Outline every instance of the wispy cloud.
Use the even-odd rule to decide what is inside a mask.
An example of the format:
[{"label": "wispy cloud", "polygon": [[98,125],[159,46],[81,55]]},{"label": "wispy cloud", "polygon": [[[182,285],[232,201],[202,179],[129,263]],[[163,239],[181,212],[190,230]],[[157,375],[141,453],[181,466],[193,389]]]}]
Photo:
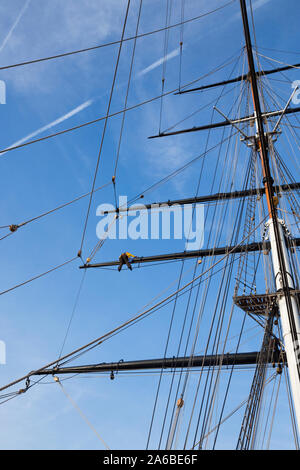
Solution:
[{"label": "wispy cloud", "polygon": [[[89,47],[119,37],[121,27],[125,11],[125,5],[121,7],[119,0],[110,0],[99,7],[99,0],[82,0],[78,2],[71,0],[51,0],[44,8],[44,2],[33,2],[29,0],[11,0],[7,2],[0,2],[0,61],[3,66],[20,62],[33,58],[44,57],[78,49],[83,45]],[[78,79],[87,82],[86,77],[89,76],[89,84],[97,83],[97,78],[90,73],[98,56],[104,61],[105,53],[78,54],[65,60],[60,60],[41,63],[36,66],[28,66],[8,71],[1,71],[1,79],[5,80],[11,92],[23,96],[31,92],[35,97],[37,92],[47,95],[55,92],[63,87],[65,78],[69,76],[71,69],[76,72]],[[107,67],[105,59],[101,72],[103,74]],[[70,89],[66,95],[70,97],[72,93]]]}]

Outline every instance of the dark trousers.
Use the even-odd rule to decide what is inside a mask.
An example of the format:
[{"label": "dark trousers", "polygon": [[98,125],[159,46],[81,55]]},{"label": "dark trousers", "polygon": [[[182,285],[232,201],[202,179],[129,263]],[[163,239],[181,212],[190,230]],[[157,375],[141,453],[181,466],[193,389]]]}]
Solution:
[{"label": "dark trousers", "polygon": [[132,267],[130,263],[127,255],[126,254],[122,254],[119,258],[119,262],[118,271],[120,272],[124,264],[126,264],[129,269],[132,270]]}]

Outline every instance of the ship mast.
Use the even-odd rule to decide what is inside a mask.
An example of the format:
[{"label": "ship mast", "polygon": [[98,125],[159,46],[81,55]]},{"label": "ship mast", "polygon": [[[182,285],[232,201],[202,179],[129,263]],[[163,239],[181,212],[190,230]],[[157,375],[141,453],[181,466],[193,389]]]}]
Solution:
[{"label": "ship mast", "polygon": [[[300,65],[296,64],[269,70],[255,70],[250,31],[246,4],[246,0],[239,0],[242,17],[249,72],[235,78],[190,89],[182,90],[174,94],[181,94],[208,89],[233,83],[248,81],[252,92],[253,113],[231,120],[215,108],[227,120],[169,132],[162,132],[148,138],[159,138],[191,132],[203,131],[231,126],[235,127],[253,147],[262,168],[263,186],[258,185],[246,186],[236,191],[214,193],[182,199],[138,206],[122,207],[104,213],[114,212],[119,213],[135,210],[150,210],[159,206],[165,206],[215,202],[265,195],[267,206],[268,219],[266,226],[269,236],[269,240],[246,242],[251,233],[256,234],[257,226],[237,245],[237,238],[229,243],[233,245],[206,247],[202,249],[133,258],[132,264],[137,265],[145,263],[200,258],[224,256],[224,260],[231,255],[252,253],[258,251],[267,255],[271,252],[271,260],[273,267],[275,290],[261,294],[239,295],[234,295],[232,302],[254,319],[256,315],[266,317],[264,337],[260,351],[239,352],[239,342],[235,353],[219,352],[219,342],[214,345],[210,354],[208,341],[204,356],[195,355],[193,350],[187,355],[189,337],[184,356],[179,356],[180,347],[176,356],[138,360],[113,362],[63,367],[70,361],[100,344],[161,307],[174,300],[176,306],[177,296],[190,291],[201,283],[203,274],[211,270],[212,266],[181,287],[155,304],[103,335],[38,369],[0,388],[0,392],[25,380],[25,387],[14,393],[18,395],[29,390],[31,377],[36,376],[99,373],[109,373],[112,381],[119,372],[146,370],[160,370],[161,376],[169,368],[174,376],[176,370],[189,372],[193,367],[201,370],[200,379],[203,370],[212,371],[211,380],[216,370],[251,365],[257,364],[237,445],[237,449],[247,449],[255,445],[256,427],[259,417],[268,364],[278,362],[281,372],[281,363],[287,365],[288,369],[294,407],[298,429],[300,434],[300,309],[299,304],[300,290],[294,279],[289,258],[288,239],[283,222],[278,216],[278,199],[281,193],[300,188],[300,182],[289,181],[288,184],[275,185],[271,172],[270,157],[273,153],[273,137],[283,116],[300,112],[300,107],[288,108],[292,95],[284,108],[268,111],[261,107],[258,80],[262,76],[284,71]],[[166,446],[167,450],[172,448],[183,403],[185,388],[174,405]],[[279,340],[273,332],[273,320],[279,313],[281,320],[282,338],[285,351],[277,349]],[[80,269],[108,267],[119,265],[119,260],[91,264],[89,259]],[[203,432],[209,424],[206,410],[203,417],[199,414],[198,423],[203,419],[202,430],[198,444],[200,449],[204,439],[209,435]],[[217,390],[217,380],[213,386],[214,390],[206,394],[207,380],[203,395],[203,403],[212,404]],[[249,124],[255,121],[255,135],[247,136],[236,124]],[[264,126],[268,119],[276,116],[280,117],[271,133]],[[225,421],[222,408],[220,415],[219,424],[208,433],[213,431]],[[300,246],[300,238],[293,238],[294,247]],[[224,293],[224,306],[220,307],[220,312],[227,307],[227,298]],[[226,296],[231,283],[226,282]],[[230,378],[224,401],[224,405],[230,383]],[[221,338],[222,326],[217,335]],[[194,309],[196,310],[198,299],[198,293]],[[219,309],[218,300],[215,309]],[[222,324],[224,316],[220,318]],[[211,332],[214,326],[212,321]]]},{"label": "ship mast", "polygon": [[300,365],[299,361],[300,357],[299,351],[300,343],[300,331],[299,310],[295,293],[295,286],[290,267],[286,243],[286,237],[281,222],[278,218],[277,213],[277,202],[274,193],[273,179],[271,174],[268,151],[271,144],[271,140],[264,130],[263,118],[261,110],[257,81],[257,76],[254,63],[249,25],[246,4],[246,0],[240,0],[249,70],[249,79],[251,87],[257,132],[256,137],[256,145],[260,156],[263,174],[263,181],[267,203],[269,216],[268,226],[276,289],[278,296],[278,304],[281,320],[282,329],[291,386],[292,394],[298,429],[300,432]]}]

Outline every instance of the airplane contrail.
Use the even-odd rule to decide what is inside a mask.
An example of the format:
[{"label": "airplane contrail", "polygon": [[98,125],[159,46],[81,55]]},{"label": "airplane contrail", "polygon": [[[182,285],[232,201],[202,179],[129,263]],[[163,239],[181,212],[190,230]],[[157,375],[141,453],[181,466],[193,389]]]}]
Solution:
[{"label": "airplane contrail", "polygon": [[27,0],[16,19],[5,38],[4,39],[0,47],[0,52],[1,52],[10,38],[12,34],[19,22],[23,16],[31,1],[32,0]]},{"label": "airplane contrail", "polygon": [[[167,61],[179,55],[180,51],[180,48],[178,47],[165,56],[154,62],[152,64],[145,68],[141,71],[137,73],[137,77],[140,77],[148,73],[158,67],[165,61]],[[253,4],[252,9],[255,10],[261,7],[270,1],[271,0],[255,0]],[[236,13],[238,14],[232,16],[231,21],[235,20],[240,17],[240,13]]]},{"label": "airplane contrail", "polygon": [[177,48],[171,52],[164,57],[161,58],[150,65],[141,71],[137,74],[138,77],[142,76],[148,73],[153,70],[159,66],[164,62],[169,60],[179,55],[180,49],[181,48]]},{"label": "airplane contrail", "polygon": [[[38,129],[19,140],[15,142],[6,149],[9,149],[22,144],[45,131],[57,125],[75,115],[84,109],[90,106],[94,101],[93,99],[90,99],[81,104],[67,113],[46,125],[41,127]],[[2,155],[3,155],[7,152],[3,152]]]},{"label": "airplane contrail", "polygon": [[257,0],[253,3],[252,8],[254,10],[261,7],[262,6],[269,2],[271,0]]}]

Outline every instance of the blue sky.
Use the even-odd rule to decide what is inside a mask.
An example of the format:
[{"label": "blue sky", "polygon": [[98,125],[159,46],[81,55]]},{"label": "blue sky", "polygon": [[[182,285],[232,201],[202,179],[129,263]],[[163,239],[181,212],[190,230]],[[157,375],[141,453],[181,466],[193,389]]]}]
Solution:
[{"label": "blue sky", "polygon": [[[100,117],[105,116],[118,48],[117,45],[51,61],[0,71],[0,79],[6,83],[6,104],[1,106],[1,149]],[[1,225],[19,223],[90,191],[103,128],[103,121],[74,132],[8,152],[1,156]],[[0,6],[0,66],[83,48],[119,39],[126,7],[126,0],[26,0],[1,1]],[[1,297],[0,336],[7,346],[7,364],[0,366],[1,385],[6,383],[56,358],[62,346],[82,276],[79,259],[66,267]],[[88,270],[64,349],[66,353],[110,330],[132,316],[168,285],[176,282],[180,271],[180,263],[126,271]],[[108,376],[74,378],[65,382],[65,389],[79,405],[110,448],[145,448],[158,379],[157,375],[144,376],[118,376],[111,382]],[[67,400],[55,382],[34,387],[29,392],[0,407],[2,449],[90,449],[103,447]],[[207,134],[193,134],[154,140],[146,139],[159,131],[160,100],[126,113],[126,117],[117,174],[117,193],[131,198],[204,151]],[[88,201],[84,199],[75,204],[20,229],[2,242],[0,279],[2,291],[73,257],[79,250]],[[238,1],[225,9],[184,26],[181,84],[189,83],[207,73],[232,56],[237,57],[243,45],[242,25]],[[168,306],[78,360],[79,364],[150,358],[163,356],[171,310]],[[299,1],[255,0],[253,4],[258,46],[298,52]],[[164,32],[138,40],[128,102],[128,107],[160,94],[164,51]],[[196,111],[218,95],[210,93],[166,97],[163,102],[162,129],[168,128],[193,112],[193,116],[178,125],[177,129],[211,122],[212,108]],[[108,240],[97,254],[95,261],[116,259],[124,249],[139,256],[184,250],[184,241]],[[184,172],[145,196],[143,203],[195,195],[201,160]],[[109,119],[96,183],[96,187],[108,183],[113,174],[122,116]],[[111,107],[112,112],[123,109],[133,42],[126,42],[123,47]],[[180,27],[170,31],[166,63],[165,90],[178,88]],[[83,250],[85,259],[96,244],[97,205],[115,201],[111,185],[94,195]],[[145,32],[164,27],[166,0],[144,0],[139,32]],[[282,397],[279,412],[281,429],[286,429],[283,438],[280,430],[274,431],[272,446],[292,446],[287,405]],[[219,1],[185,0],[185,17],[190,18],[226,3]],[[252,377],[245,370],[236,378],[237,392],[232,391],[232,408],[246,397]],[[201,82],[207,83],[241,73],[243,64],[240,60],[234,70],[233,63]],[[213,153],[211,165],[206,161],[199,194],[206,194],[209,190],[217,154]],[[240,159],[236,163],[234,189],[239,189],[245,169],[246,148],[241,147]],[[134,35],[138,1],[132,0],[125,37]],[[266,55],[290,63],[299,61],[299,56],[265,50]],[[226,424],[224,436],[238,431],[242,415],[240,411],[230,424]],[[181,318],[178,310],[178,322],[168,350],[170,356],[175,354]],[[171,23],[180,22],[181,1],[173,0]],[[221,243],[230,240],[230,222],[221,235]],[[229,109],[234,92],[220,103],[221,109]],[[287,100],[291,92],[289,85],[281,85],[281,93]],[[238,334],[242,319],[238,317],[230,335]],[[222,437],[220,447],[232,446],[228,437]],[[218,130],[208,143],[210,148],[221,135]],[[299,78],[298,70],[288,73],[291,81]],[[155,421],[153,446],[161,423]],[[259,344],[257,335],[249,342],[254,349]],[[296,168],[291,157],[291,168],[297,180]],[[262,58],[265,68],[271,68],[271,64]],[[197,378],[191,374],[191,390]],[[247,319],[246,329],[255,326]],[[162,388],[167,392],[169,383],[165,381]],[[51,376],[43,382],[53,382]]]}]

